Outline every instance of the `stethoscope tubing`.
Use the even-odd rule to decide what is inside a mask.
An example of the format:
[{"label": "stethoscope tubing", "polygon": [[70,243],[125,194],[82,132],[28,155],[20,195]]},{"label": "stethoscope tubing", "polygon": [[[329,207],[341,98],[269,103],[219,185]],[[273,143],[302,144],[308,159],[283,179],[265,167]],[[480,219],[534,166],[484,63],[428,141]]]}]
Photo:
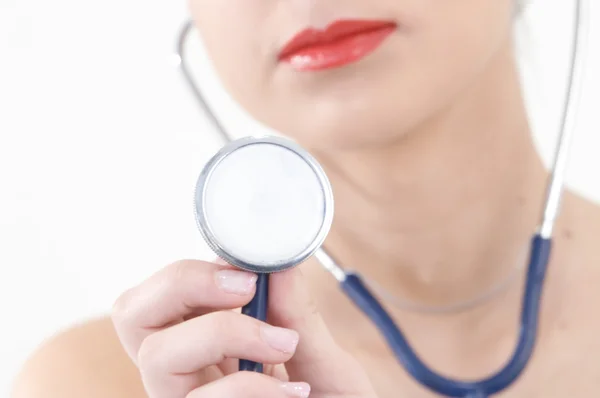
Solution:
[{"label": "stethoscope tubing", "polygon": [[544,279],[552,245],[550,239],[545,239],[537,235],[532,239],[530,259],[526,279],[526,287],[522,302],[521,323],[518,343],[511,358],[500,371],[486,379],[474,382],[452,380],[442,376],[428,368],[413,350],[401,330],[394,322],[375,297],[370,292],[358,274],[352,273],[346,273],[344,278],[339,282],[342,289],[351,300],[376,326],[387,342],[397,359],[412,376],[423,385],[438,393],[448,397],[486,397],[500,391],[517,379],[525,367],[534,349],[538,326],[538,317]]},{"label": "stethoscope tubing", "polygon": [[[269,273],[259,273],[257,278],[255,295],[249,303],[242,308],[242,314],[246,315],[264,322],[266,321],[268,308],[269,277]],[[240,359],[238,369],[241,371],[249,371],[263,373],[263,364],[248,360]]]}]

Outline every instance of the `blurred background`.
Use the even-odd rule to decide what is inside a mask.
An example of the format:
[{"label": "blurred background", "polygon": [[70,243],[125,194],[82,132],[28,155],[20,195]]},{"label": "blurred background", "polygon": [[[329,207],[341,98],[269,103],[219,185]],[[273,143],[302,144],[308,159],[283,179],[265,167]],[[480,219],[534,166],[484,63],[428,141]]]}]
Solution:
[{"label": "blurred background", "polygon": [[[194,182],[204,163],[221,145],[180,75],[175,54],[177,35],[188,14],[185,0],[105,0],[101,2],[66,0],[0,0],[0,396],[7,396],[12,378],[35,347],[65,327],[108,312],[118,294],[170,262],[183,258],[212,258],[196,229],[192,208]],[[572,30],[573,0],[534,0],[522,21],[516,27],[526,97],[538,146],[546,162],[551,160],[563,105]],[[600,40],[600,3],[592,1],[592,23],[585,89],[579,113],[579,127],[574,146],[568,182],[573,189],[600,203],[600,122],[597,118],[600,96]],[[209,96],[226,126],[239,136],[265,132],[265,128],[249,118],[222,90],[202,50],[200,39],[192,33],[184,49],[195,78]]]}]

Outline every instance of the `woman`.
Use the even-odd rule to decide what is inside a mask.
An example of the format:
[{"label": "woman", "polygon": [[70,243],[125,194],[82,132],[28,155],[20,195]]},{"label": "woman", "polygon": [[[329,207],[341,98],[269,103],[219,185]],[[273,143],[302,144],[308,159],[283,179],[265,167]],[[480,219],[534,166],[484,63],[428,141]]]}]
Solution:
[{"label": "woman", "polygon": [[[533,145],[516,68],[511,30],[520,5],[511,0],[466,0],[226,1],[191,1],[192,13],[220,77],[232,96],[255,118],[297,140],[320,160],[333,184],[337,214],[325,247],[343,264],[358,270],[397,296],[430,310],[423,312],[387,304],[421,357],[436,370],[459,379],[481,378],[501,367],[512,352],[517,333],[523,275],[529,239],[539,220],[547,174]],[[17,383],[15,397],[149,397],[153,398],[258,397],[338,397],[342,398],[429,397],[435,396],[415,383],[397,363],[372,325],[340,294],[333,280],[311,260],[294,270],[272,276],[268,326],[236,312],[253,297],[256,276],[219,263],[185,260],[171,264],[117,299],[112,317],[70,330],[43,347],[28,363]],[[600,212],[587,201],[568,192],[556,230],[556,241],[544,292],[538,345],[524,374],[501,397],[590,397],[600,391],[599,322],[591,315],[600,296],[597,238],[600,231]],[[352,37],[335,49],[298,47],[292,38],[305,29],[331,27]],[[236,357],[268,363],[266,374],[236,372]],[[471,302],[459,311],[434,311]]]}]

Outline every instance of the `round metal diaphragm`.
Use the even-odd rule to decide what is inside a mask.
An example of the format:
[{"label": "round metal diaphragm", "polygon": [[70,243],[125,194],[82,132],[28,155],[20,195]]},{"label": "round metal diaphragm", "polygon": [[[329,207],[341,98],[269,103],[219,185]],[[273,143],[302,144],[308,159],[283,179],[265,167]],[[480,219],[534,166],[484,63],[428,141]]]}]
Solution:
[{"label": "round metal diaphragm", "polygon": [[208,245],[220,257],[229,263],[249,271],[265,273],[281,271],[296,266],[308,258],[321,246],[329,231],[333,217],[333,196],[330,184],[322,168],[310,154],[291,141],[277,137],[248,137],[231,142],[219,151],[205,166],[197,182],[195,193],[195,210],[198,227]]}]

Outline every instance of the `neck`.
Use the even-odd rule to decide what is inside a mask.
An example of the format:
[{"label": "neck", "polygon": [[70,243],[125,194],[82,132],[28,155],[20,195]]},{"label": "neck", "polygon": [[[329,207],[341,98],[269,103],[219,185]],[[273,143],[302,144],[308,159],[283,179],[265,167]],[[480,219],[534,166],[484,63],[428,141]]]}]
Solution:
[{"label": "neck", "polygon": [[544,194],[546,174],[532,141],[516,68],[508,48],[452,106],[385,148],[373,148],[322,154],[317,154],[333,185],[336,207],[334,225],[325,246],[343,266],[359,271],[398,296],[427,305],[442,305],[468,299],[483,293],[506,278],[527,260],[529,240],[537,225]]}]

